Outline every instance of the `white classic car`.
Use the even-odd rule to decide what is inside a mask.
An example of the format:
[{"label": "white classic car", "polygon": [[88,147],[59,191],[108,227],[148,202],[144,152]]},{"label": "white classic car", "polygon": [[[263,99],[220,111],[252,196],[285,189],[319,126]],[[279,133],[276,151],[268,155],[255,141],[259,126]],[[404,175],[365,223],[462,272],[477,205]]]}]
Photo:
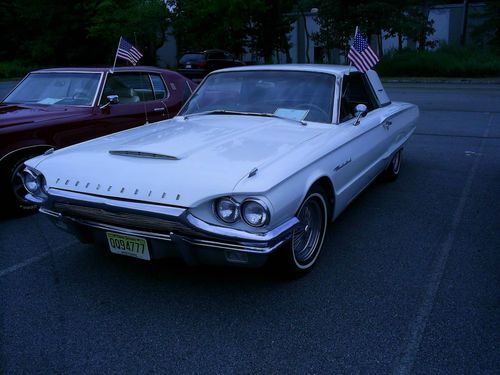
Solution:
[{"label": "white classic car", "polygon": [[232,68],[213,72],[205,79],[175,118],[124,131],[51,152],[27,161],[24,179],[28,199],[40,205],[40,212],[48,216],[60,227],[77,235],[81,241],[104,244],[111,252],[148,260],[156,258],[177,256],[189,263],[219,263],[252,266],[262,265],[272,255],[293,274],[303,274],[314,265],[321,251],[327,226],[378,174],[394,180],[399,174],[402,148],[413,132],[419,112],[414,104],[391,102],[374,70],[362,75],[350,66],[309,65],[275,65]]}]

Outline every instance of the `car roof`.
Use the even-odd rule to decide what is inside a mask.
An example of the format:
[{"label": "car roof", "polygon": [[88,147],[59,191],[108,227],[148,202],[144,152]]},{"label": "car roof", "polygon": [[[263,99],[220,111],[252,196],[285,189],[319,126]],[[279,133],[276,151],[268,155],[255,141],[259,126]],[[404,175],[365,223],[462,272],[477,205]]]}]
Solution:
[{"label": "car roof", "polygon": [[317,72],[333,74],[338,76],[347,75],[353,72],[359,71],[353,66],[345,65],[312,64],[275,64],[273,65],[258,65],[238,67],[227,68],[215,71],[211,74],[218,72],[225,71],[259,71],[263,70],[290,71],[298,71]]},{"label": "car roof", "polygon": [[[43,69],[32,71],[37,73],[44,72],[95,72],[99,73],[104,72],[108,72],[112,70],[112,67],[63,67],[59,68],[53,68]],[[156,67],[148,66],[131,66],[129,67],[115,67],[113,72],[131,72],[135,71],[146,72],[160,73],[173,72],[169,70]]]},{"label": "car roof", "polygon": [[220,49],[208,49],[206,50],[201,51],[199,50],[189,50],[184,53],[184,55],[189,54],[201,54],[217,52],[227,53],[231,53],[227,51]]}]

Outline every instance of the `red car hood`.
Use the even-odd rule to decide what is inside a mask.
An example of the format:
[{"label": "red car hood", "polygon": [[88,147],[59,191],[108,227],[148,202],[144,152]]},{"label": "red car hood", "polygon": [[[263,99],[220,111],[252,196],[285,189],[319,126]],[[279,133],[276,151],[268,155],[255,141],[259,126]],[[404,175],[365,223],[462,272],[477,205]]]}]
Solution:
[{"label": "red car hood", "polygon": [[36,105],[14,104],[0,104],[0,128],[11,126],[38,122],[43,121],[52,120],[70,117],[91,111],[91,109],[87,107],[59,106],[44,106]]}]

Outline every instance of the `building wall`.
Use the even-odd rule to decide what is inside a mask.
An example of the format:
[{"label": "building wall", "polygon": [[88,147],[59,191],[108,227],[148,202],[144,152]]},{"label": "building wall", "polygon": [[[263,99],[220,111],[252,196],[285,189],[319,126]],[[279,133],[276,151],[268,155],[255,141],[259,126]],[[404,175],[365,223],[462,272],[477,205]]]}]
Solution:
[{"label": "building wall", "polygon": [[177,45],[175,37],[172,34],[172,29],[170,26],[165,33],[165,41],[162,47],[157,50],[157,66],[165,68],[175,68],[177,65]]},{"label": "building wall", "polygon": [[[463,24],[464,4],[452,4],[435,6],[429,11],[429,19],[434,21],[433,25],[435,32],[428,37],[428,41],[436,41],[436,48],[445,44],[456,46],[460,45]],[[485,11],[487,6],[483,3],[469,4],[467,23],[467,31],[466,44],[471,45],[476,43],[472,36],[474,27],[480,24],[485,19],[481,16]],[[384,53],[391,51],[389,50],[397,49],[398,46],[397,37],[387,39],[383,38],[383,49]],[[404,48],[408,46],[408,40],[403,43]]]}]

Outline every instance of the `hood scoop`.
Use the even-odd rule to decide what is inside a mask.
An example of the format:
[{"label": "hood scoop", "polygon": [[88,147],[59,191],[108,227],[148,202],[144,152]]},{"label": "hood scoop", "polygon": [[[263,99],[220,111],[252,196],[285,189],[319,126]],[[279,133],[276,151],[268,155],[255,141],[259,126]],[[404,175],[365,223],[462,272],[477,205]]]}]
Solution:
[{"label": "hood scoop", "polygon": [[122,156],[134,157],[143,158],[157,159],[170,160],[180,160],[179,158],[174,156],[163,154],[146,152],[140,151],[118,150],[111,150],[110,149],[109,154],[113,155]]}]

